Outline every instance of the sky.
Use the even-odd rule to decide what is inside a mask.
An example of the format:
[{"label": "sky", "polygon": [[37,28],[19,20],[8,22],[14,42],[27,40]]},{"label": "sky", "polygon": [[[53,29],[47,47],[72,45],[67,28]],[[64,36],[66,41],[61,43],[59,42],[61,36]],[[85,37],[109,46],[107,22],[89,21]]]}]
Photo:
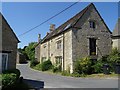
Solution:
[{"label": "sky", "polygon": [[[17,36],[18,36],[34,27],[38,25],[52,16],[56,14],[64,9],[74,3],[75,2],[3,2],[2,5],[2,13]],[[64,12],[62,13],[58,16],[44,24],[30,32],[20,37],[18,37],[21,42],[20,42],[18,46],[19,48],[23,48],[25,46],[29,44],[27,43],[33,42],[37,42],[38,40],[38,34],[40,33],[42,38],[47,34],[45,33],[49,32],[49,28],[50,24],[55,24],[56,26],[57,27],[64,23],[64,22],[72,17],[83,9],[88,5],[91,3],[89,2],[80,2],[78,3]],[[97,9],[107,25],[112,32],[114,28],[118,18],[118,3],[116,2],[96,2],[94,3]]]}]

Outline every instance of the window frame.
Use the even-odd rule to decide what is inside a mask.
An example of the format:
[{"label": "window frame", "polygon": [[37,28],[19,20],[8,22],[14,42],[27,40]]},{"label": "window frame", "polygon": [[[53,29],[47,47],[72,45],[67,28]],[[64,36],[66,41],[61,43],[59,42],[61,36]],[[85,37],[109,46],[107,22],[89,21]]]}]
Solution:
[{"label": "window frame", "polygon": [[42,59],[42,63],[46,61],[48,59],[46,57],[42,57],[41,61]]},{"label": "window frame", "polygon": [[55,64],[58,65],[62,65],[62,56],[56,56],[55,59]]},{"label": "window frame", "polygon": [[89,23],[90,28],[91,28],[95,29],[96,27],[96,22],[92,20],[90,20]]},{"label": "window frame", "polygon": [[5,70],[9,69],[8,68],[8,53],[0,53],[1,59],[1,63],[3,64],[3,55],[7,56],[6,57],[6,61],[5,64],[6,64],[4,69],[3,70],[3,66],[2,64],[1,67],[2,71]]},{"label": "window frame", "polygon": [[57,49],[61,49],[62,47],[62,41],[60,40],[55,43],[57,44],[56,47]]},{"label": "window frame", "polygon": [[[95,46],[98,46],[96,45],[97,44],[97,40],[95,38],[89,38],[89,55],[91,56],[92,55],[93,56],[93,55],[97,55],[97,47],[95,47],[95,49],[94,50],[91,50],[92,48],[95,45]],[[95,51],[94,50],[95,50]]]}]

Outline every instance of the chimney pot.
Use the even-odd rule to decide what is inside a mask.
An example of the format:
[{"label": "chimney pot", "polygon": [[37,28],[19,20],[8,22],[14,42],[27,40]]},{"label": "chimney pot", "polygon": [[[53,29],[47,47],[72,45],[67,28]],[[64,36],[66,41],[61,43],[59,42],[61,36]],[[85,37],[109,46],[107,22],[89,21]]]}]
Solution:
[{"label": "chimney pot", "polygon": [[41,38],[41,34],[38,34],[38,42],[40,42]]},{"label": "chimney pot", "polygon": [[51,24],[50,27],[50,32],[54,31],[55,29],[55,24]]},{"label": "chimney pot", "polygon": [[47,36],[49,33],[50,32],[47,32]]}]

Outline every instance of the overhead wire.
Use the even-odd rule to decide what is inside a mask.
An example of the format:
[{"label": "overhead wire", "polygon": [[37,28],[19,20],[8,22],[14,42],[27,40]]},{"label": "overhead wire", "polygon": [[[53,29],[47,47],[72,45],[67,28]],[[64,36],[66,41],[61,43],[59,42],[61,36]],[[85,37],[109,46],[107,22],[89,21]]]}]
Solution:
[{"label": "overhead wire", "polygon": [[72,4],[63,10],[54,15],[41,23],[34,27],[19,35],[17,36],[20,37],[30,32],[44,24],[49,21],[55,17],[59,15],[73,6],[77,4],[80,0]]}]

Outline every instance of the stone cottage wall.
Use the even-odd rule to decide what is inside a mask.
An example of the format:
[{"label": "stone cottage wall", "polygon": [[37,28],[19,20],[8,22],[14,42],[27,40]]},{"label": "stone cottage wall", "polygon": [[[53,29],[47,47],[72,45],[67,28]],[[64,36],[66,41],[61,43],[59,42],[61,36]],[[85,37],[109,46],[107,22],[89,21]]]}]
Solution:
[{"label": "stone cottage wall", "polygon": [[5,51],[10,51],[12,52],[8,54],[8,59],[9,57],[8,64],[8,69],[15,69],[16,67],[16,63],[17,49],[17,44],[18,42],[15,37],[13,33],[10,28],[4,20],[2,20],[2,50]]},{"label": "stone cottage wall", "polygon": [[42,61],[43,59],[43,57],[47,59],[49,58],[48,53],[48,42],[44,42],[46,43],[42,43],[41,46],[40,52],[41,50],[40,54],[41,52],[40,58],[40,62],[44,62]]},{"label": "stone cottage wall", "polygon": [[[63,34],[62,34],[58,36],[53,38],[49,41],[50,49],[50,54],[49,52],[50,55],[50,59],[51,57],[52,63],[56,64],[55,63],[55,57],[58,56],[62,56],[62,61],[63,59]],[[61,41],[61,49],[57,49],[57,41]]]},{"label": "stone cottage wall", "polygon": [[[73,67],[71,66],[72,64],[72,31],[67,31],[66,33],[58,35],[58,36],[53,38],[46,42],[41,44],[41,59],[42,61],[42,57],[46,57],[46,59],[50,59],[54,65],[55,63],[56,58],[54,57],[58,57],[61,56],[62,58],[62,62],[61,60],[62,64],[62,70],[66,70]],[[57,41],[60,41],[61,39],[61,49],[57,49]]]},{"label": "stone cottage wall", "polygon": [[40,44],[38,44],[35,48],[35,58],[39,63],[40,61]]},{"label": "stone cottage wall", "polygon": [[[97,48],[96,46],[97,51],[97,55],[94,57],[91,58],[95,59],[99,58],[110,53],[112,45],[112,41],[110,32],[108,30],[104,24],[100,17],[97,13],[93,7],[92,7],[90,8],[89,8],[88,12],[83,15],[83,16],[78,22],[75,27],[78,27],[82,29],[75,29],[74,27],[73,32],[72,44],[73,48],[72,46],[73,51],[72,49],[73,56],[73,60],[77,60],[75,59],[80,58],[84,57],[89,56],[89,38],[96,38]],[[89,21],[90,21],[92,20],[96,23],[96,27],[95,29],[91,28],[90,27]]]},{"label": "stone cottage wall", "polygon": [[65,70],[70,70],[71,74],[73,71],[73,65],[72,58],[73,60],[72,55],[73,57],[72,48],[72,30],[68,31],[64,34],[64,58],[65,62],[64,60],[65,66]]},{"label": "stone cottage wall", "polygon": [[[91,56],[92,59],[96,59],[101,58],[101,57],[110,53],[112,46],[111,32],[108,29],[101,18],[98,14],[93,6],[91,6],[87,11],[79,20],[73,28],[70,28],[73,30],[69,30],[60,35],[57,36],[44,43],[42,43],[41,48],[41,57],[45,57],[50,58],[53,64],[55,63],[55,57],[58,56],[62,56],[62,67],[65,71],[66,70],[70,69],[71,74],[73,71],[73,67],[74,61],[78,59],[78,58],[82,58],[85,57],[90,56],[89,51],[90,51],[89,44],[89,38],[95,38],[96,40],[96,46],[97,54],[95,56]],[[56,47],[56,42],[58,41],[61,40],[62,46],[60,50],[57,50]],[[96,28],[95,29],[91,28],[90,27],[89,21],[91,21],[91,20],[95,22],[96,26]],[[44,46],[44,45],[46,45],[45,49]]]},{"label": "stone cottage wall", "polygon": [[[2,51],[2,23],[0,23],[0,51]],[[2,72],[2,61],[0,61],[0,75]],[[0,14],[0,22],[2,22],[2,16]],[[0,53],[0,60],[2,60],[2,55]]]},{"label": "stone cottage wall", "polygon": [[113,42],[112,47],[115,48],[117,48],[120,52],[120,37],[115,38],[117,39],[112,39]]}]

